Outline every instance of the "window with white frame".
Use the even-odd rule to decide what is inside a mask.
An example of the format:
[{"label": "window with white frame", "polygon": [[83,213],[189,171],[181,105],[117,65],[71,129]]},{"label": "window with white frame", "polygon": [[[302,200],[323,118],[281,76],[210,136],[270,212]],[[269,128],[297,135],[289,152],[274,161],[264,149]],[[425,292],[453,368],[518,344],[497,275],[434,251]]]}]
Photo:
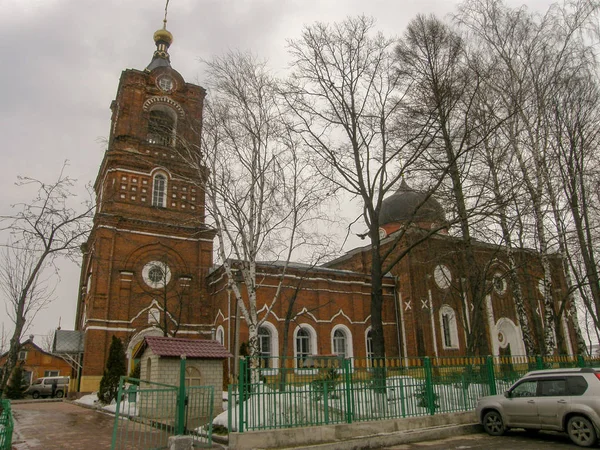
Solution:
[{"label": "window with white frame", "polygon": [[272,338],[270,330],[266,327],[262,326],[258,328],[258,342],[260,361],[261,367],[266,368],[271,367],[272,349]]},{"label": "window with white frame", "polygon": [[160,323],[160,311],[159,309],[154,307],[155,308],[150,308],[148,311],[148,324],[156,324]]},{"label": "window with white frame", "polygon": [[310,332],[305,328],[300,328],[296,335],[296,351],[297,367],[301,368],[305,366],[305,362],[309,356],[313,353],[311,351]]},{"label": "window with white frame", "polygon": [[373,346],[372,331],[370,328],[367,332],[366,337],[366,353],[367,359],[370,363],[370,367],[374,358]]},{"label": "window with white frame", "polygon": [[347,338],[346,333],[342,330],[338,328],[334,331],[333,338],[333,353],[338,356],[345,358],[347,357]]},{"label": "window with white frame", "polygon": [[59,376],[59,371],[57,370],[47,370],[45,371],[44,372],[44,377],[54,377]]},{"label": "window with white frame", "polygon": [[160,173],[154,176],[153,185],[152,206],[159,207],[166,207],[166,197],[167,179],[165,175]]},{"label": "window with white frame", "polygon": [[20,351],[19,350],[18,356],[18,360],[21,361],[25,361],[27,358],[28,351],[24,350]]},{"label": "window with white frame", "polygon": [[222,326],[220,326],[217,328],[216,335],[216,340],[222,345],[224,345],[225,344],[224,339],[224,330]]},{"label": "window with white frame", "polygon": [[442,334],[442,340],[443,348],[454,349],[459,348],[458,333],[456,315],[454,310],[449,305],[443,305],[440,309],[439,316],[440,314],[440,323]]}]

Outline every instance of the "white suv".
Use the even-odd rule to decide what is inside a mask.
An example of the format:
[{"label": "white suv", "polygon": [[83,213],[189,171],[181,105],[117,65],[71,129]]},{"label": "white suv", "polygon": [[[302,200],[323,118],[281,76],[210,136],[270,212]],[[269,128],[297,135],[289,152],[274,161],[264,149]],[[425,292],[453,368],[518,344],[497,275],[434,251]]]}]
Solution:
[{"label": "white suv", "polygon": [[479,399],[476,409],[477,416],[487,433],[497,436],[501,435],[509,428],[524,428],[528,430],[545,430],[566,431],[573,442],[579,446],[589,447],[595,444],[600,431],[600,371],[590,368],[581,368],[577,369],[554,369],[533,371],[528,373],[502,395],[489,396]]},{"label": "white suv", "polygon": [[[56,398],[62,398],[66,393],[68,389],[69,379],[71,379],[67,376],[49,377],[38,378],[27,390],[24,394],[30,395],[35,399],[42,397],[51,396],[53,393]],[[53,385],[54,387],[54,393],[53,390]]]}]

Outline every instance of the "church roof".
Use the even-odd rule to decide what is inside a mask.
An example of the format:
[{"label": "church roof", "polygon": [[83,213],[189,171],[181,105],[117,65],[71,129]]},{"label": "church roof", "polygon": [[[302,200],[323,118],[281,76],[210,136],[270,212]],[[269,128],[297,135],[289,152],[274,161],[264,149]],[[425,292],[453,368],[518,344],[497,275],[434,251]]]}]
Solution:
[{"label": "church roof", "polygon": [[225,348],[222,344],[215,340],[188,339],[157,336],[146,336],[143,344],[136,352],[135,357],[139,357],[148,346],[154,354],[164,357],[178,357],[185,355],[186,359],[225,359],[232,356]]},{"label": "church roof", "polygon": [[444,223],[446,220],[442,206],[427,192],[423,192],[417,191],[409,187],[407,183],[403,180],[398,190],[392,195],[383,200],[380,211],[379,220],[381,226],[388,224],[410,220],[414,222],[421,222]]}]

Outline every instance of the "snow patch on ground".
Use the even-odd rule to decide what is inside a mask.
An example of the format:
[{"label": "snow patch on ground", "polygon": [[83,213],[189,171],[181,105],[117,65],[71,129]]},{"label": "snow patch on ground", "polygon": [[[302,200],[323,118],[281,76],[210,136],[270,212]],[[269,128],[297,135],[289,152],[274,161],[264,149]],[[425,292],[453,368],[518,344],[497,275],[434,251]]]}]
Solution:
[{"label": "snow patch on ground", "polygon": [[92,394],[85,395],[78,399],[73,402],[89,406],[95,406],[97,405],[99,401],[98,399],[97,392],[93,392]]}]

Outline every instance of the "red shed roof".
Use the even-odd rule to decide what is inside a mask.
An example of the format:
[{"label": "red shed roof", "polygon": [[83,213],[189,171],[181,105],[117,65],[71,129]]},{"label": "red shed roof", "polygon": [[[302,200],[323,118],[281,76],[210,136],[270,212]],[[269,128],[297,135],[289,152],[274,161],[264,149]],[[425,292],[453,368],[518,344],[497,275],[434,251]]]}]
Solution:
[{"label": "red shed roof", "polygon": [[136,353],[137,358],[142,354],[146,347],[150,348],[154,354],[163,357],[179,357],[184,354],[187,359],[225,359],[232,356],[225,348],[222,344],[215,340],[188,339],[168,337],[146,336],[143,344]]}]

